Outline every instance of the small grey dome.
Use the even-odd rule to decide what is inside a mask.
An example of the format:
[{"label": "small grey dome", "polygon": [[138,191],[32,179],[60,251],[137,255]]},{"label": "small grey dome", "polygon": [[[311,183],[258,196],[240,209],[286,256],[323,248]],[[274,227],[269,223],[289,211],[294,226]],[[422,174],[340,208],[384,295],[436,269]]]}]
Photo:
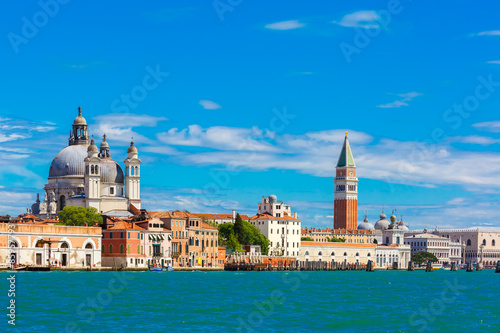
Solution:
[{"label": "small grey dome", "polygon": [[406,225],[400,225],[399,228],[400,229],[406,232],[410,230],[409,229]]},{"label": "small grey dome", "polygon": [[85,167],[84,160],[87,156],[87,146],[83,145],[72,145],[66,147],[59,152],[55,157],[52,162],[49,171],[49,177],[76,176],[84,177],[84,171]]},{"label": "small grey dome", "polygon": [[270,203],[274,203],[277,202],[277,198],[276,195],[270,195],[269,198]]},{"label": "small grey dome", "polygon": [[124,174],[122,169],[118,163],[108,157],[107,159],[102,159],[100,164],[101,166],[101,183],[113,183],[124,184]]},{"label": "small grey dome", "polygon": [[131,141],[129,148],[127,150],[127,154],[131,153],[134,154],[138,154],[138,151],[136,147],[135,146],[133,141]]},{"label": "small grey dome", "polygon": [[98,153],[98,149],[96,145],[95,144],[94,139],[92,139],[90,145],[88,147],[87,152],[93,152]]},{"label": "small grey dome", "polygon": [[79,114],[74,120],[73,125],[87,125],[86,120],[82,115],[81,111],[81,107],[78,108]]},{"label": "small grey dome", "polygon": [[358,229],[361,230],[374,230],[374,227],[370,222],[369,223],[367,218],[364,219],[366,220],[358,224]]}]

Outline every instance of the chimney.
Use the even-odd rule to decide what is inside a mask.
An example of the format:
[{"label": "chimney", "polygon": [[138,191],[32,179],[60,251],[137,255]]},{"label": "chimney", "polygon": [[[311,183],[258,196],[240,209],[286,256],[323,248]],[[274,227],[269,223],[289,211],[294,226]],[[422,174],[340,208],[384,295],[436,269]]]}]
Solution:
[{"label": "chimney", "polygon": [[235,221],[236,217],[236,213],[235,210],[232,210],[232,217],[234,223]]},{"label": "chimney", "polygon": [[293,212],[295,213],[293,215],[296,220],[297,218],[297,212]]}]

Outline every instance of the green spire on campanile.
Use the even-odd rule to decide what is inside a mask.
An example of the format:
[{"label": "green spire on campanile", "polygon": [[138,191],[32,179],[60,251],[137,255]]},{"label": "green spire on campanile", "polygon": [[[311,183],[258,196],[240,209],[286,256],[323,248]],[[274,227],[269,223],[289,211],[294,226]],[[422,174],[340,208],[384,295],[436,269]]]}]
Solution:
[{"label": "green spire on campanile", "polygon": [[345,138],[341,152],[338,160],[337,167],[355,167],[355,163],[354,160],[348,140],[348,132],[346,132]]}]

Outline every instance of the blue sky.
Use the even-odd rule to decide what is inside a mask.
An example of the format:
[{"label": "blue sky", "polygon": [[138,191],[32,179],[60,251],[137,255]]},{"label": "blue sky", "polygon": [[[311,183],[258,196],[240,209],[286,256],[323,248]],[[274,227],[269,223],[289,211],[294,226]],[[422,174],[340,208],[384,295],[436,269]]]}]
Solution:
[{"label": "blue sky", "polygon": [[353,1],[341,4],[330,1],[316,1],[307,5],[300,1],[204,1],[145,3],[129,2],[40,1],[6,5],[0,15],[0,73],[0,213],[22,214],[45,184],[51,160],[66,144],[71,124],[80,105],[96,139],[106,132],[113,158],[122,163],[129,142],[133,136],[142,160],[142,191],[145,208],[152,210],[186,209],[195,212],[228,213],[233,209],[253,215],[262,196],[274,194],[294,207],[305,226],[332,227],[334,169],[346,129],[358,168],[360,221],[365,211],[374,223],[383,209],[398,211],[411,228],[486,225],[498,226],[500,179],[500,47],[500,5],[492,1],[475,6],[472,2],[458,1]]}]

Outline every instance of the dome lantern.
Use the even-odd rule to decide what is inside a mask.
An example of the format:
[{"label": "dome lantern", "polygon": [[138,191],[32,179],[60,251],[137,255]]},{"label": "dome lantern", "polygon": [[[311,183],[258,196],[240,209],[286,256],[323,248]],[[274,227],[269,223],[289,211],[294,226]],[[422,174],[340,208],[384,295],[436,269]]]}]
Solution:
[{"label": "dome lantern", "polygon": [[87,124],[86,120],[82,115],[81,107],[78,107],[78,116],[74,120],[72,127],[72,131],[70,133],[69,145],[88,145],[89,143],[87,131]]}]

